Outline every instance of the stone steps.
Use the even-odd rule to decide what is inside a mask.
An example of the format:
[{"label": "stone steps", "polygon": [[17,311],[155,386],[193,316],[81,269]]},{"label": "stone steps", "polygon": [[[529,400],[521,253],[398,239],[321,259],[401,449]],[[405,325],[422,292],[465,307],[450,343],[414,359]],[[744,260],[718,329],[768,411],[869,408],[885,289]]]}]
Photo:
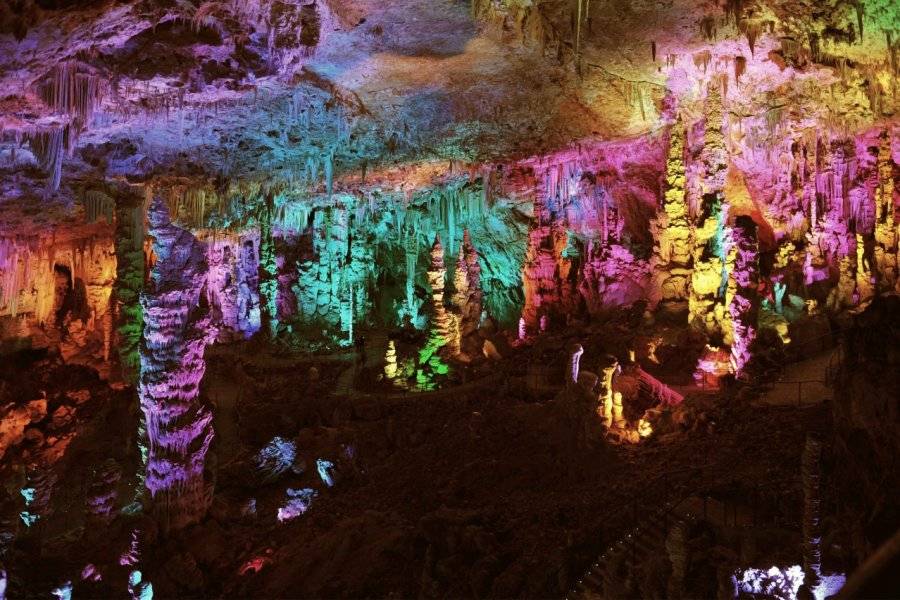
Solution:
[{"label": "stone steps", "polygon": [[669,530],[679,522],[685,523],[695,520],[694,513],[679,509],[685,503],[679,503],[678,509],[667,506],[648,517],[642,524],[630,531],[605,551],[569,592],[566,597],[572,600],[581,600],[597,598],[611,598],[624,594],[625,578],[639,565],[645,560],[666,553],[666,540]]}]

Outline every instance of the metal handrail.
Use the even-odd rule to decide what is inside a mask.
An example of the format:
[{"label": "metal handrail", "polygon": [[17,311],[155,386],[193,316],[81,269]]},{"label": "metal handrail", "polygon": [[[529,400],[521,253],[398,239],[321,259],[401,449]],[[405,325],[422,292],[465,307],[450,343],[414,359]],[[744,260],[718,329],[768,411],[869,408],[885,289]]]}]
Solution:
[{"label": "metal handrail", "polygon": [[[662,516],[664,530],[667,535],[669,528],[669,517],[690,498],[697,495],[697,489],[682,495],[677,502],[670,502],[670,476],[686,472],[691,473],[702,472],[717,465],[709,463],[703,465],[686,467],[672,471],[666,471],[648,484],[642,493],[630,495],[628,502],[618,505],[619,509],[626,509],[631,517],[630,523],[624,527],[624,536],[608,545],[593,564],[568,592],[567,598],[577,591],[577,585],[582,583],[585,576],[605,558],[614,548],[628,542],[633,560],[635,556],[637,536],[641,520],[638,516],[638,508],[646,508],[636,498],[650,496],[648,490],[662,483],[663,487],[663,498],[662,509],[650,514]],[[752,502],[753,525],[757,525],[758,501],[761,491],[770,488],[789,490],[785,483],[796,483],[799,478],[793,477],[766,481],[762,483],[756,482],[753,487]],[[727,498],[723,503],[723,522],[727,525],[729,504]],[[709,492],[702,495],[704,511],[703,517],[707,519],[707,502],[710,497]],[[735,526],[737,524],[737,504],[733,504],[731,508]]]}]

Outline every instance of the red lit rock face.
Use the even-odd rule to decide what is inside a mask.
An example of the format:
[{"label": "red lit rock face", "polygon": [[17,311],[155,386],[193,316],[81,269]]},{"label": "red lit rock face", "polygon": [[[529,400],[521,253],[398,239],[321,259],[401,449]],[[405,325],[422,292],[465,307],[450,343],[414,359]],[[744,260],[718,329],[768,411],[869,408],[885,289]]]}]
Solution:
[{"label": "red lit rock face", "polygon": [[19,230],[0,234],[0,329],[2,338],[33,338],[36,346],[49,345],[58,347],[68,362],[93,365],[105,373],[109,373],[110,346],[113,335],[113,310],[111,300],[117,264],[111,226],[104,222],[89,224],[60,224],[48,229],[41,229],[24,224]]}]

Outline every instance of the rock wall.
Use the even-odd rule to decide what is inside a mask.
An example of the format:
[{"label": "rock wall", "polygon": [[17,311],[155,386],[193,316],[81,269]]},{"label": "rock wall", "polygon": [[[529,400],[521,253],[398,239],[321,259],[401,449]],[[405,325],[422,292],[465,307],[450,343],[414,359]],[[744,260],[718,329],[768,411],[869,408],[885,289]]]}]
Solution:
[{"label": "rock wall", "polygon": [[111,225],[106,223],[60,226],[40,232],[0,236],[0,327],[4,332],[0,338],[30,340],[31,345],[58,347],[67,361],[91,364],[105,370],[108,366],[113,328],[113,310],[110,299],[116,277],[116,256]]}]

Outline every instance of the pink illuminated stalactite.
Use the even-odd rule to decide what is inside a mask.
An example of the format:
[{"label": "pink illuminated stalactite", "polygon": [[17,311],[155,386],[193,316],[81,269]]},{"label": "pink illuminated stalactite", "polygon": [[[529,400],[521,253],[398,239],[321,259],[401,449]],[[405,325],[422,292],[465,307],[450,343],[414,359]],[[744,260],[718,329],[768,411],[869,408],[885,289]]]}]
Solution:
[{"label": "pink illuminated stalactite", "polygon": [[157,197],[151,206],[149,213],[150,233],[154,240],[153,248],[156,260],[141,302],[144,313],[144,337],[141,344],[141,367],[139,395],[145,422],[148,444],[145,485],[152,499],[152,510],[164,529],[178,529],[200,520],[205,513],[211,497],[211,490],[204,479],[204,463],[213,436],[212,413],[199,396],[199,386],[205,371],[204,350],[210,334],[205,310],[200,308],[201,292],[207,275],[206,248],[190,233],[171,224],[165,203]]},{"label": "pink illuminated stalactite", "polygon": [[740,374],[751,358],[750,347],[756,336],[759,299],[757,290],[759,273],[758,259],[759,255],[756,225],[750,217],[741,216],[736,219],[732,234],[734,258],[733,269],[730,275],[733,279],[735,291],[728,308],[732,326],[733,336],[731,351],[735,372]]}]

